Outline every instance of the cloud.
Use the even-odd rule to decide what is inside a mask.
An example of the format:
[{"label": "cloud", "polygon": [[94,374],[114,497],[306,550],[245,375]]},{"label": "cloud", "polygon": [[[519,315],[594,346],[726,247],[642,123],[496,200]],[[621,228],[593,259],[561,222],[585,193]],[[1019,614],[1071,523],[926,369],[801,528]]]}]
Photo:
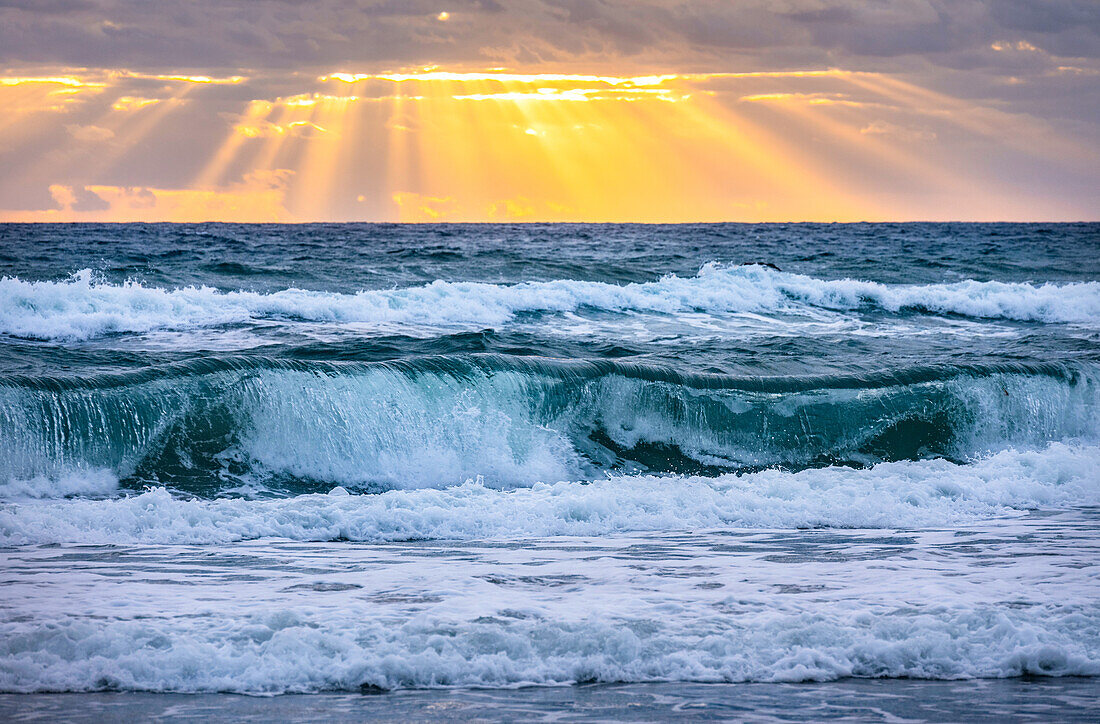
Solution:
[{"label": "cloud", "polygon": [[881,120],[876,120],[860,129],[860,134],[889,137],[908,142],[932,141],[936,139],[936,133],[928,129],[907,127]]},{"label": "cloud", "polygon": [[9,8],[45,14],[68,13],[76,11],[95,9],[96,3],[92,0],[0,0],[0,9]]},{"label": "cloud", "polygon": [[73,138],[79,141],[91,143],[98,143],[105,142],[115,137],[114,131],[99,126],[91,125],[84,125],[70,124],[65,126],[66,129]]},{"label": "cloud", "polygon": [[565,205],[553,202],[541,202],[522,196],[513,198],[503,199],[490,203],[487,208],[485,217],[490,220],[499,221],[532,221],[555,220],[568,220],[575,211]]},{"label": "cloud", "polygon": [[[0,0],[0,168],[0,207],[58,218],[189,218],[215,213],[234,219],[289,218],[288,208],[308,218],[446,219],[567,217],[546,204],[557,199],[591,218],[611,218],[585,199],[603,194],[621,201],[614,218],[642,215],[666,202],[685,216],[720,218],[744,198],[753,172],[765,183],[774,167],[824,168],[828,181],[869,188],[887,212],[917,184],[870,148],[892,152],[899,165],[951,168],[950,178],[969,174],[992,195],[1002,179],[1040,179],[1026,193],[1062,200],[1074,213],[1095,208],[1095,149],[1100,148],[1100,4],[1094,0],[674,0],[316,0],[191,0],[185,4],[128,0]],[[785,206],[779,192],[797,195],[785,181],[774,194],[760,193],[769,217],[831,215],[834,207]],[[300,171],[271,189],[249,172],[288,168]],[[751,169],[732,177],[725,170],[739,158]],[[698,179],[697,205],[683,187]],[[940,214],[937,199],[920,207]],[[680,156],[692,163],[680,176]]]},{"label": "cloud", "polygon": [[56,209],[63,212],[100,211],[108,209],[109,205],[99,196],[85,188],[54,184],[49,187],[50,195],[57,204]]},{"label": "cloud", "polygon": [[996,51],[1013,51],[1040,52],[1041,50],[1027,41],[1021,40],[1014,43],[1010,41],[997,41],[991,44],[991,48]]},{"label": "cloud", "polygon": [[148,106],[160,103],[163,99],[153,98],[148,98],[136,96],[120,96],[111,106],[114,111],[128,111],[139,110]]},{"label": "cloud", "polygon": [[423,195],[415,192],[399,191],[392,194],[392,201],[397,206],[399,221],[409,223],[446,221],[458,215],[461,210],[456,199],[449,197],[438,197]]},{"label": "cloud", "polygon": [[125,221],[160,221],[193,222],[212,220],[243,222],[292,221],[293,217],[285,207],[286,185],[293,172],[283,169],[247,174],[240,182],[221,189],[171,189],[148,187],[128,187],[103,185],[71,186],[60,184],[52,184],[48,189],[56,204],[56,208],[36,211],[0,211],[0,222]]},{"label": "cloud", "polygon": [[328,135],[333,135],[331,131],[313,122],[300,120],[282,124],[262,120],[252,121],[243,119],[233,128],[236,134],[249,138],[278,138],[282,137],[305,138],[316,138]]},{"label": "cloud", "polygon": [[865,107],[870,104],[860,101],[852,100],[848,94],[838,93],[808,92],[774,92],[741,96],[739,100],[743,102],[786,102],[801,103],[811,105],[839,105],[857,108]]},{"label": "cloud", "polygon": [[0,77],[0,114],[10,119],[15,117],[39,113],[64,113],[104,91],[106,84],[63,74],[45,75],[15,74]]},{"label": "cloud", "polygon": [[726,65],[736,61],[782,66],[881,59],[920,53],[930,60],[1004,40],[1025,41],[1061,56],[1100,58],[1100,4],[1089,0],[972,0],[963,4],[955,0],[788,0],[784,2],[707,0],[516,0],[506,3],[454,0],[442,11],[438,2],[423,0],[321,0],[313,2],[234,0],[197,0],[172,5],[128,0],[7,0],[0,4],[0,62],[122,67],[214,69],[346,66],[399,67],[427,63],[483,65],[494,56],[517,64],[539,62],[607,61],[627,57],[644,64],[698,65],[702,60]]}]

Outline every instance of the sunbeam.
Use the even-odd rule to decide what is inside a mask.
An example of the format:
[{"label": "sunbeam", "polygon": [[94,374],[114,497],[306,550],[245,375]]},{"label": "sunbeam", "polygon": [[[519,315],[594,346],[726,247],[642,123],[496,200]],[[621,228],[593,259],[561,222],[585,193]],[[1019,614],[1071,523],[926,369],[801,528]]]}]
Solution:
[{"label": "sunbeam", "polygon": [[[992,141],[1001,127],[1017,129],[1002,145],[1028,155],[1064,158],[1078,166],[1091,152],[1054,136],[1034,120],[956,99],[886,74],[829,69],[621,75],[429,69],[376,73],[334,72],[315,76],[315,87],[231,101],[217,115],[224,131],[185,187],[161,191],[239,194],[242,179],[279,178],[281,206],[269,208],[278,218],[483,221],[509,219],[557,221],[870,220],[914,213],[903,200],[907,194],[949,200],[969,195],[972,209],[1004,209],[1009,195],[999,178],[974,165],[954,169],[950,155],[939,154],[929,125],[945,123]],[[181,108],[193,114],[197,90],[225,88],[244,95],[255,82],[244,77],[116,71],[97,75],[70,73],[6,78],[0,88],[10,107],[0,133],[33,133],[32,115],[74,111],[96,98],[100,113],[67,126],[73,150],[95,136],[111,141],[72,171],[66,187],[115,187],[107,181]],[[128,218],[132,208],[86,212],[90,218]],[[42,179],[58,174],[54,157],[44,157],[37,172]]]}]

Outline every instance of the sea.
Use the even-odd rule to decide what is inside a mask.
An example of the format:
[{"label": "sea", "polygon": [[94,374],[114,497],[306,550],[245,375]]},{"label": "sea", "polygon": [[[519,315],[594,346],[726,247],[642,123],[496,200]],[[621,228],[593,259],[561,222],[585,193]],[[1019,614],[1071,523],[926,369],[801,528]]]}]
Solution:
[{"label": "sea", "polygon": [[265,720],[629,720],[1094,721],[1100,702],[1100,224],[868,224],[548,225],[224,224],[0,225],[0,716],[9,721]]}]

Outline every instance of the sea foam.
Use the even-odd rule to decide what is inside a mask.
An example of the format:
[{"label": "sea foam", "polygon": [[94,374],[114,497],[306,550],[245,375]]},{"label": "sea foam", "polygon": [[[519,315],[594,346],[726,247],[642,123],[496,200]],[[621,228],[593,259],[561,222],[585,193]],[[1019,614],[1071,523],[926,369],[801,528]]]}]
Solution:
[{"label": "sea foam", "polygon": [[940,459],[886,463],[864,470],[841,467],[809,469],[794,473],[771,469],[749,474],[713,477],[619,476],[592,482],[561,482],[504,491],[474,481],[442,489],[394,490],[374,495],[302,495],[288,499],[196,499],[177,496],[162,488],[114,499],[25,500],[0,504],[0,543],[7,545],[55,543],[218,543],[263,538],[315,541],[346,540],[377,542],[422,539],[528,538],[565,535],[599,536],[631,531],[822,527],[887,528],[949,525],[1018,513],[1029,509],[1100,504],[1100,446],[1055,443],[1040,451],[1004,451],[963,465]]},{"label": "sea foam", "polygon": [[269,293],[216,290],[209,287],[159,288],[132,281],[116,285],[98,281],[90,269],[79,271],[66,281],[26,281],[8,276],[0,281],[0,332],[19,337],[49,340],[83,340],[107,334],[192,329],[271,319],[385,325],[500,326],[525,313],[565,313],[587,308],[613,312],[685,313],[777,312],[795,314],[808,309],[907,311],[1038,322],[1088,324],[1100,319],[1100,282],[1049,283],[1045,284],[968,281],[921,285],[894,285],[848,279],[826,280],[754,266],[732,267],[709,263],[694,277],[665,276],[656,281],[624,284],[567,280],[501,284],[437,281],[418,287],[361,291],[352,294],[290,289]]},{"label": "sea foam", "polygon": [[320,616],[312,606],[291,611],[264,609],[219,618],[86,621],[70,615],[49,623],[23,622],[4,626],[0,640],[0,691],[17,692],[110,690],[174,692],[230,692],[265,694],[343,690],[452,687],[507,687],[602,682],[692,681],[701,682],[782,682],[827,681],[851,676],[947,679],[1033,675],[1100,675],[1100,661],[1095,642],[1096,613],[1073,607],[1004,612],[985,606],[887,611],[853,611],[837,605],[814,612],[756,611],[734,616],[708,615],[704,632],[680,622],[616,621],[593,615],[584,620],[466,621],[420,614],[398,623],[373,620],[371,609],[360,604],[339,615]]}]

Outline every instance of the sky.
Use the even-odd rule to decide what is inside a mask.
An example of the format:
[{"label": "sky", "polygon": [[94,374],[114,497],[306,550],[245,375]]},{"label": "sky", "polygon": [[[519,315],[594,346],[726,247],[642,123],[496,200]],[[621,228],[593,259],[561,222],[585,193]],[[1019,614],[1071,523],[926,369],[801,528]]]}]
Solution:
[{"label": "sky", "polygon": [[0,0],[0,221],[638,221],[1100,220],[1100,3],[1096,0],[511,0]]}]

